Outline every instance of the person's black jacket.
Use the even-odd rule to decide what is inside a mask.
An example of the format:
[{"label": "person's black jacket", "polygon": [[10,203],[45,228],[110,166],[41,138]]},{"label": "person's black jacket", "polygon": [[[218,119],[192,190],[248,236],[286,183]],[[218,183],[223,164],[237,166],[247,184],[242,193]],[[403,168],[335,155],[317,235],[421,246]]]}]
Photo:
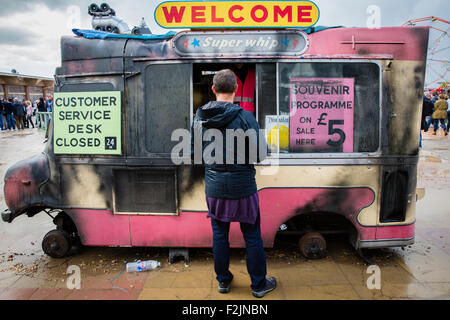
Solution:
[{"label": "person's black jacket", "polygon": [[[257,192],[257,188],[255,180],[255,174],[254,163],[263,160],[267,151],[264,136],[260,140],[259,133],[259,126],[254,117],[250,112],[246,111],[239,106],[231,103],[213,101],[198,109],[192,125],[191,134],[191,146],[192,158],[195,164],[200,160],[205,166],[205,191],[207,196],[211,197],[220,198],[236,199],[249,196]],[[195,150],[194,145],[194,131],[202,129],[202,137],[208,129],[217,129],[222,133],[223,157],[222,164],[213,162],[207,159],[195,159],[194,154]],[[226,141],[226,129],[241,129],[245,132],[249,129],[253,129],[255,139],[245,138],[245,154],[244,161],[238,161],[238,151],[237,139],[234,139],[234,145],[227,146]],[[213,141],[203,141],[201,150],[203,155],[204,151]],[[234,160],[231,164],[227,164],[227,152],[233,156]],[[261,140],[263,155],[259,154],[259,144]],[[250,150],[254,153],[250,159]],[[240,156],[244,156],[241,151]],[[216,153],[212,153],[213,158]],[[212,150],[211,146],[208,150]]]},{"label": "person's black jacket", "polygon": [[424,98],[423,103],[422,117],[431,116],[434,111],[434,104],[428,98]]},{"label": "person's black jacket", "polygon": [[434,110],[434,105],[431,100],[425,97],[424,96],[422,108],[421,126],[421,130],[423,130],[427,131],[428,129],[426,121],[426,117],[429,116],[431,116]]},{"label": "person's black jacket", "polygon": [[44,112],[48,111],[46,109],[45,103],[41,101],[39,101],[37,106],[38,112]]},{"label": "person's black jacket", "polygon": [[20,116],[24,116],[24,108],[22,103],[18,102],[17,102],[13,104],[14,112],[15,115]]},{"label": "person's black jacket", "polygon": [[3,114],[7,114],[4,112],[4,108],[3,101],[0,101],[0,114],[5,115]]},{"label": "person's black jacket", "polygon": [[6,101],[3,103],[4,105],[5,114],[9,114],[13,113],[14,109],[12,103]]}]

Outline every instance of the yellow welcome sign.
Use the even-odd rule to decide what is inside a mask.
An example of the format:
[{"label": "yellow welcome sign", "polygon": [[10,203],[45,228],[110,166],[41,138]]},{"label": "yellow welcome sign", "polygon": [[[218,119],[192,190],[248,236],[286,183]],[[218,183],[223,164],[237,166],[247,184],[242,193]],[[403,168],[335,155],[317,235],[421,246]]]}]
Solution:
[{"label": "yellow welcome sign", "polygon": [[155,9],[155,20],[162,28],[272,28],[289,28],[310,27],[317,23],[320,14],[319,9],[316,4],[311,1],[171,1],[162,3]]}]

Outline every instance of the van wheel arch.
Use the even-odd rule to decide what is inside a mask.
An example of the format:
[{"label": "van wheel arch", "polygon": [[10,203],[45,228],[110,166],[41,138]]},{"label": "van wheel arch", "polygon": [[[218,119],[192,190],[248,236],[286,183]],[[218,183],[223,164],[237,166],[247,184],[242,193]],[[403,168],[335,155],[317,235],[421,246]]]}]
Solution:
[{"label": "van wheel arch", "polygon": [[359,233],[353,222],[344,215],[340,213],[323,211],[318,212],[300,212],[286,220],[281,225],[286,225],[287,227],[284,232],[278,229],[274,234],[273,243],[277,242],[277,237],[284,235],[301,236],[313,232],[317,232],[322,235],[331,234],[347,234],[350,244],[356,248],[356,244],[359,238]]}]

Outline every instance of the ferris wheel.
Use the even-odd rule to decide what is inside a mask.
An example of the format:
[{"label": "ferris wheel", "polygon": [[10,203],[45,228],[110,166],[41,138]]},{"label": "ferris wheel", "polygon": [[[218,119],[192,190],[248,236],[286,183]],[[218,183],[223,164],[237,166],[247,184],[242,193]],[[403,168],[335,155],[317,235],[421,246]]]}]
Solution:
[{"label": "ferris wheel", "polygon": [[409,20],[402,25],[405,26],[414,26],[418,24],[427,25],[430,27],[430,34],[428,47],[425,82],[425,89],[434,90],[440,87],[444,88],[449,86],[450,62],[449,63],[450,49],[450,22],[446,20],[432,16],[422,18]]}]

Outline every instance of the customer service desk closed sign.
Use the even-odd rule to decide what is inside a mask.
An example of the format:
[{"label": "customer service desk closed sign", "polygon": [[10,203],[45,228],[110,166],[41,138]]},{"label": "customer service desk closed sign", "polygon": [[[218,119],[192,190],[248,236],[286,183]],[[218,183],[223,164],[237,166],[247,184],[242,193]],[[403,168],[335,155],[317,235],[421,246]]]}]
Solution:
[{"label": "customer service desk closed sign", "polygon": [[121,91],[108,91],[106,92],[67,92],[54,94],[54,154],[108,154],[112,155],[121,153]]}]

